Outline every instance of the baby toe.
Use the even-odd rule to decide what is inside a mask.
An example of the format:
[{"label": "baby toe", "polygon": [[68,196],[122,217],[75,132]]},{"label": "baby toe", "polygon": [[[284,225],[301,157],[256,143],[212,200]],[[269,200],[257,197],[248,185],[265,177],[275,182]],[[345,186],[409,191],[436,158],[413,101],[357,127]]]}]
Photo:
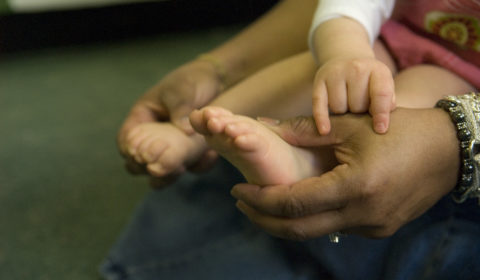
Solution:
[{"label": "baby toe", "polygon": [[228,110],[224,109],[224,108],[212,106],[207,106],[209,107],[205,107],[202,111],[203,111],[204,118],[208,119],[217,117],[226,116],[231,116],[234,114]]}]

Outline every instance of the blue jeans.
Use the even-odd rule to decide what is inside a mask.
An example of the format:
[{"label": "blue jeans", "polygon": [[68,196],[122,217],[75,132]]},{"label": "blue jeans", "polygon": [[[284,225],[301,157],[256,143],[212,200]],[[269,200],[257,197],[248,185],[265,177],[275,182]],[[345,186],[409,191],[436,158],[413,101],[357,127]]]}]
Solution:
[{"label": "blue jeans", "polygon": [[446,197],[424,215],[402,228],[392,237],[380,240],[374,240],[353,236],[344,237],[339,244],[331,244],[326,237],[304,242],[292,242],[271,237],[255,227],[238,212],[234,206],[235,201],[228,193],[234,184],[244,181],[241,175],[226,162],[221,161],[209,173],[198,175],[187,174],[166,189],[149,193],[101,266],[101,274],[108,280],[169,279],[219,279],[223,280],[246,279],[320,279],[324,278],[351,279],[480,279],[480,208],[474,200],[459,206]]}]

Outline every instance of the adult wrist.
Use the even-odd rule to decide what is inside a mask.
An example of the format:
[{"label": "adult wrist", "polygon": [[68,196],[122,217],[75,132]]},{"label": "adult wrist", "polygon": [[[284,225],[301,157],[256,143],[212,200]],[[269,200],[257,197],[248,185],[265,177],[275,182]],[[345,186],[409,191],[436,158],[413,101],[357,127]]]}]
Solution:
[{"label": "adult wrist", "polygon": [[228,52],[221,48],[201,54],[196,59],[211,64],[214,68],[216,72],[217,76],[222,83],[224,88],[228,88],[244,78],[249,72],[247,70],[249,63],[245,60],[246,58],[242,56],[238,56],[234,53]]},{"label": "adult wrist", "polygon": [[196,60],[198,61],[202,61],[210,64],[213,68],[219,82],[220,82],[222,90],[228,87],[226,82],[227,78],[226,68],[224,62],[217,57],[213,55],[206,53],[204,53],[197,56]]},{"label": "adult wrist", "polygon": [[459,177],[458,182],[452,193],[452,197],[456,202],[461,203],[470,198],[476,198],[480,200],[480,94],[476,93],[471,93],[459,96],[448,96],[438,101],[436,106],[443,109],[448,112],[457,131],[457,137],[460,143],[460,156],[461,160]]}]

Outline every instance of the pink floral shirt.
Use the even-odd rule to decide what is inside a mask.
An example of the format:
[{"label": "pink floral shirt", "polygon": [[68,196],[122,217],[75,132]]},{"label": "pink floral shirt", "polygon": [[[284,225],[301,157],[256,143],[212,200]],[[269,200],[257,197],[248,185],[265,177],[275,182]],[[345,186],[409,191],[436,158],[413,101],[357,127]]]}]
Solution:
[{"label": "pink floral shirt", "polygon": [[480,66],[480,1],[476,0],[399,0],[396,3],[392,18],[401,22],[408,26],[414,31],[422,34],[439,43],[454,52],[459,56],[475,65]]}]

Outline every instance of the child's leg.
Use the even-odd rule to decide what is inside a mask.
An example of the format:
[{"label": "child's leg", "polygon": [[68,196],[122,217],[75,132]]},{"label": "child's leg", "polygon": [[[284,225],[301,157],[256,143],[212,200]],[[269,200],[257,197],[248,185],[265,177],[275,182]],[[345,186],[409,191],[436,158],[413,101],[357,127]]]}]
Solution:
[{"label": "child's leg", "polygon": [[233,114],[229,111],[219,107],[207,107],[201,110],[192,112],[190,119],[195,130],[204,135],[209,145],[239,169],[249,182],[262,185],[279,184],[287,184],[295,182],[301,179],[321,174],[336,165],[333,149],[329,148],[304,149],[292,146],[260,123],[248,117]]},{"label": "child's leg", "polygon": [[464,94],[474,90],[472,86],[454,73],[435,65],[418,65],[402,71],[395,76],[395,85],[397,105],[401,107],[420,108],[430,108],[434,106],[438,100],[447,95],[455,95]]}]

